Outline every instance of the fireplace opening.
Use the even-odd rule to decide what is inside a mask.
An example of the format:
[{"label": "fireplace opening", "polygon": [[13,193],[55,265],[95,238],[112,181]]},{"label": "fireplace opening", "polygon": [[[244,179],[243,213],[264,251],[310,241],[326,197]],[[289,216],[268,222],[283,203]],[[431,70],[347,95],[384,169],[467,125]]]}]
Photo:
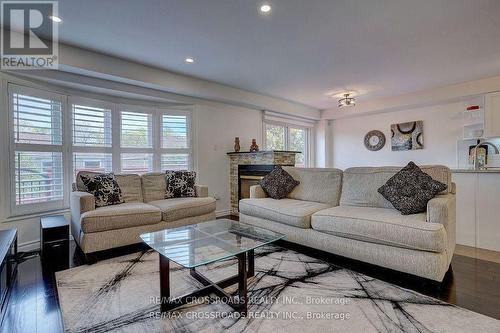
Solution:
[{"label": "fireplace opening", "polygon": [[274,165],[238,165],[238,201],[250,197],[250,187],[254,185],[258,185],[261,179],[266,175],[274,169]]}]

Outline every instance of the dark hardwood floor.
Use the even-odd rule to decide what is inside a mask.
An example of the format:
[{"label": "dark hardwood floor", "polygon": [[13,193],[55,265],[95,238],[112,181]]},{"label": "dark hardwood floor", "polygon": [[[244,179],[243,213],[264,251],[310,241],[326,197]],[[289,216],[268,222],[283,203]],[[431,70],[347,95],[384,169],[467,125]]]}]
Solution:
[{"label": "dark hardwood floor", "polygon": [[[327,254],[321,251],[313,250],[291,244],[283,241],[281,245],[287,246],[299,251],[307,251],[308,255],[315,256],[331,262],[401,286],[486,315],[500,320],[500,264],[458,255],[453,256],[452,267],[441,285],[392,271]],[[37,254],[31,258],[26,260],[18,265],[17,281],[12,291],[4,319],[0,331],[12,333],[56,333],[63,332],[62,323],[53,273],[47,273],[44,265]],[[74,248],[76,243],[72,242],[70,251],[72,260],[71,266],[77,266],[83,264],[83,256]]]}]

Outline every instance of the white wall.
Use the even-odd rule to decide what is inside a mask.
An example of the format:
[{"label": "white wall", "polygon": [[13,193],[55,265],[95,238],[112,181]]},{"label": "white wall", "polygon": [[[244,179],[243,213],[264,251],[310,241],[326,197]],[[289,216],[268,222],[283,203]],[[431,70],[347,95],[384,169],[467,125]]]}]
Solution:
[{"label": "white wall", "polygon": [[208,185],[210,194],[215,194],[220,198],[217,201],[217,213],[229,213],[230,207],[229,158],[226,153],[234,150],[234,138],[239,136],[242,151],[250,149],[251,139],[255,138],[259,146],[262,147],[262,112],[250,109],[217,103],[208,103],[196,106],[198,146],[198,160],[199,180],[200,184]]},{"label": "white wall", "polygon": [[[331,133],[333,144],[330,152],[333,156],[333,166],[342,169],[354,166],[404,165],[410,161],[420,164],[440,164],[456,168],[456,150],[457,138],[461,135],[462,115],[464,108],[464,102],[454,102],[433,106],[383,113],[331,120]],[[392,123],[422,120],[424,124],[424,149],[411,151],[391,151],[391,134],[390,127]],[[387,141],[383,149],[376,152],[369,151],[364,146],[364,136],[371,130],[380,130],[385,134]]]}]

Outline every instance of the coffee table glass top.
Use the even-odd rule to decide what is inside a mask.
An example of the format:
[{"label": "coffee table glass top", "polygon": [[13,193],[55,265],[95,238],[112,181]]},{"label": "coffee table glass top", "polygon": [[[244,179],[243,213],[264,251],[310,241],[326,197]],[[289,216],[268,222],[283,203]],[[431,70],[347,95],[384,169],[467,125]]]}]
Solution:
[{"label": "coffee table glass top", "polygon": [[140,236],[144,242],[160,254],[177,263],[186,268],[191,268],[217,261],[248,251],[278,240],[286,236],[285,235],[261,228],[246,224],[225,219],[221,219],[192,225],[143,234]]}]

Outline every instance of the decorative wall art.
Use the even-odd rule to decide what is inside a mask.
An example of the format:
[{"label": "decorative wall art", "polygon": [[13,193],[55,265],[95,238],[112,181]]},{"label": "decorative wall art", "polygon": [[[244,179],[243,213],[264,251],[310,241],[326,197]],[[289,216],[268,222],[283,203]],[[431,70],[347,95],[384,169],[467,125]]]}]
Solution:
[{"label": "decorative wall art", "polygon": [[386,142],[386,138],[383,132],[377,130],[373,130],[369,132],[365,136],[364,140],[364,144],[367,149],[371,151],[377,151],[383,148]]},{"label": "decorative wall art", "polygon": [[391,125],[392,139],[391,138],[392,147],[392,151],[402,151],[423,149],[423,121],[415,121],[413,122],[409,122]]}]

